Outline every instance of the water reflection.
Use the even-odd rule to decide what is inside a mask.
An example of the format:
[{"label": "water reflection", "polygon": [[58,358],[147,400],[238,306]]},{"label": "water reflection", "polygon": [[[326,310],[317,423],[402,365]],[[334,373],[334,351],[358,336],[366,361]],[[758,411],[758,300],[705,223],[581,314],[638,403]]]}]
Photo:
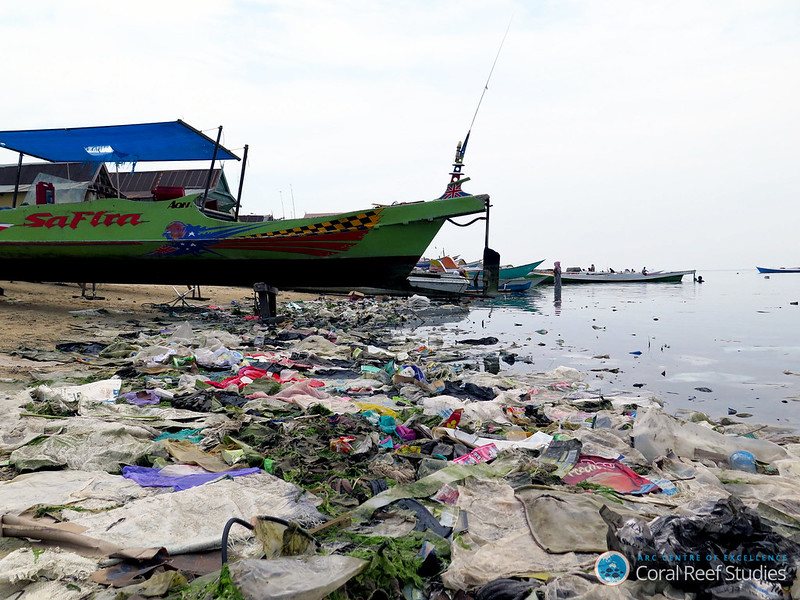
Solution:
[{"label": "water reflection", "polygon": [[476,306],[507,309],[514,311],[533,312],[533,313],[542,312],[541,307],[549,301],[549,294],[545,295],[542,290],[537,287],[525,291],[504,293],[490,300],[482,300],[479,305],[477,302]]},{"label": "water reflection", "polygon": [[585,308],[588,303],[598,308],[608,308],[615,309],[617,303],[638,303],[651,300],[660,302],[671,298],[678,301],[691,301],[698,296],[698,286],[692,281],[680,283],[613,283],[589,285],[573,284],[562,288],[564,294],[559,294],[553,285],[541,285],[522,292],[504,293],[493,299],[476,301],[474,306],[507,309],[514,311],[531,312],[551,316],[560,316],[562,311],[567,312]]}]

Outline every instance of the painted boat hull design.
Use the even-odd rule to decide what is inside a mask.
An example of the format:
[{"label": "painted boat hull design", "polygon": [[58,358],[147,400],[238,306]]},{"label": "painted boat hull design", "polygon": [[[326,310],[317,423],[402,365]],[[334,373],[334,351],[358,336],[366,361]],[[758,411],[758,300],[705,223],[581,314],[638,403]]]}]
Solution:
[{"label": "painted boat hull design", "polygon": [[[649,283],[680,282],[684,275],[694,275],[694,270],[668,272],[662,271],[643,274],[639,272],[591,272],[587,271],[577,272],[562,272],[561,279],[563,284],[572,283]],[[536,274],[547,276],[545,283],[553,283],[553,271],[537,271]]]},{"label": "painted boat hull design", "polygon": [[788,268],[780,267],[782,268],[774,268],[756,267],[759,273],[800,273],[800,267]]},{"label": "painted boat hull design", "polygon": [[413,267],[448,218],[483,212],[489,196],[470,196],[377,207],[322,217],[276,221],[246,222],[217,219],[198,210],[194,195],[169,201],[143,202],[121,199],[102,199],[81,203],[26,206],[0,211],[0,280],[65,281],[119,283],[246,285],[262,282],[281,288],[349,286],[403,287]]}]

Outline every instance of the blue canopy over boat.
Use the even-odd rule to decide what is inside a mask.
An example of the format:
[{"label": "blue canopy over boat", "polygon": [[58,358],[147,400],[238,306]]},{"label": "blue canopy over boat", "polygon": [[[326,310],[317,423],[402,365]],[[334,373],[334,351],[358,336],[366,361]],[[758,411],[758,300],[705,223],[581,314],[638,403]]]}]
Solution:
[{"label": "blue canopy over boat", "polygon": [[215,141],[182,121],[108,126],[32,130],[0,131],[0,147],[45,160],[56,162],[93,162],[135,163],[141,161],[175,161],[212,160],[216,146],[216,158],[221,160],[232,159],[239,160],[238,156],[221,146],[217,147]]}]

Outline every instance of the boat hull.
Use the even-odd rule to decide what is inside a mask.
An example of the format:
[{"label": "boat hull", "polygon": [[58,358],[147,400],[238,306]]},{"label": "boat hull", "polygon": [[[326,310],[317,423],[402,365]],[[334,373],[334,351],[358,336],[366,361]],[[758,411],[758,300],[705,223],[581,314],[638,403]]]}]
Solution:
[{"label": "boat hull", "polygon": [[408,276],[407,281],[409,285],[420,293],[425,294],[435,294],[458,295],[462,294],[466,291],[469,284],[469,279],[460,275],[448,273],[434,274],[436,273],[414,274],[412,271],[412,275]]},{"label": "boat hull", "polygon": [[507,267],[500,267],[499,275],[501,280],[508,280],[520,278],[523,278],[545,261],[540,260],[535,262],[517,266]]},{"label": "boat hull", "polygon": [[[684,275],[694,275],[695,270],[686,270],[688,271],[666,272],[659,272],[644,274],[637,272],[620,273],[600,272],[585,272],[575,273],[565,272],[561,274],[561,280],[562,284],[580,284],[615,283],[669,283],[681,282]],[[553,273],[551,272],[538,272],[537,274],[546,276],[544,283],[554,283]]]},{"label": "boat hull", "polygon": [[164,202],[138,202],[120,199],[106,199],[74,204],[26,206],[0,212],[0,280],[62,281],[124,283],[246,285],[262,282],[284,289],[300,287],[363,286],[390,287],[408,285],[404,281],[447,218],[483,212],[487,196],[474,196],[386,206],[314,218],[259,222],[236,222],[213,218],[199,211],[193,196]]},{"label": "boat hull", "polygon": [[[547,277],[539,275],[529,275],[524,277],[508,279],[500,279],[498,283],[498,292],[523,292],[545,281]],[[479,287],[472,284],[467,288],[470,291],[478,291],[482,290],[482,282],[479,282]]]},{"label": "boat hull", "polygon": [[756,267],[759,273],[800,273],[800,267],[794,268],[772,268]]},{"label": "boat hull", "polygon": [[[504,292],[513,291],[525,291],[541,282],[545,278],[540,276],[531,276],[534,269],[540,265],[544,260],[540,260],[535,262],[517,266],[507,266],[499,268],[498,291]],[[478,265],[466,268],[467,274],[471,281],[470,285],[467,289],[474,291],[483,289],[483,270]]]}]

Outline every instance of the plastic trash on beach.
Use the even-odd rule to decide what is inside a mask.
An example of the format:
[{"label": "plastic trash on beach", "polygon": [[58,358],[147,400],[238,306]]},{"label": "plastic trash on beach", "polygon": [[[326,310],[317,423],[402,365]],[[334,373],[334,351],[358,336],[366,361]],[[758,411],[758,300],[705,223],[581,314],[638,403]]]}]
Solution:
[{"label": "plastic trash on beach", "polygon": [[718,455],[724,463],[733,452],[744,451],[751,453],[757,460],[768,463],[785,458],[789,455],[784,448],[768,440],[740,436],[724,435],[699,424],[680,420],[665,413],[657,408],[649,408],[638,414],[633,426],[632,435],[635,447],[650,461],[660,456],[667,456],[671,451],[678,456],[693,459],[699,451]]},{"label": "plastic trash on beach", "polygon": [[429,298],[421,295],[413,294],[408,300],[406,306],[411,310],[419,310],[427,308],[432,304]]},{"label": "plastic trash on beach", "polygon": [[756,459],[750,452],[742,451],[735,451],[730,456],[728,460],[731,468],[752,473],[756,473]]},{"label": "plastic trash on beach", "polygon": [[490,461],[497,457],[497,448],[493,442],[476,448],[467,454],[454,459],[453,462],[458,464],[469,465],[477,464]]},{"label": "plastic trash on beach", "polygon": [[702,593],[703,598],[735,598],[743,600],[783,600],[788,598],[782,588],[792,587],[800,558],[800,545],[777,533],[736,497],[717,501],[706,510],[691,516],[670,515],[657,518],[649,522],[637,517],[624,517],[605,506],[599,511],[608,526],[608,547],[625,555],[631,565],[631,580],[643,576],[669,582],[676,588],[692,593]]},{"label": "plastic trash on beach", "polygon": [[641,476],[619,461],[595,456],[581,455],[579,459],[566,475],[562,477],[563,481],[571,485],[577,485],[584,482],[599,486],[610,488],[618,492],[626,494],[639,495],[661,491],[657,485]]},{"label": "plastic trash on beach", "polygon": [[580,456],[582,444],[578,439],[554,439],[549,445],[539,458],[540,462],[551,464],[556,466],[555,476],[564,477],[577,462]]},{"label": "plastic trash on beach", "polygon": [[332,554],[294,557],[282,557],[271,560],[244,559],[230,565],[231,578],[236,587],[247,600],[321,600],[340,587],[367,567],[367,561],[354,557]]}]

